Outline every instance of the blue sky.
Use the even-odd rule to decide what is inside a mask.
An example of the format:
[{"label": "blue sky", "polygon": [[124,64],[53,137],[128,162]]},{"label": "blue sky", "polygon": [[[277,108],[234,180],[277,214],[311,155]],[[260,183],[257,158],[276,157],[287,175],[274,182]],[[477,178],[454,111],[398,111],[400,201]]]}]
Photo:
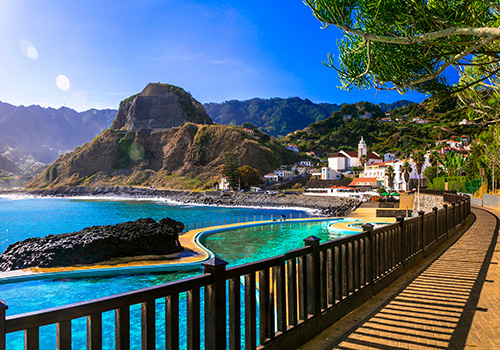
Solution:
[{"label": "blue sky", "polygon": [[419,103],[427,96],[416,93],[401,94],[394,92],[369,90],[348,92],[338,89],[337,72],[322,65],[329,52],[335,54],[340,31],[335,28],[321,29],[321,25],[313,16],[310,9],[299,0],[246,1],[200,0],[48,0],[40,1],[18,0],[0,0],[0,101],[18,105],[66,106],[79,110],[94,108],[117,108],[120,101],[140,91],[150,82],[169,83],[183,87],[202,103],[239,99],[300,96],[316,102],[351,103],[363,100],[378,103],[408,99]]}]

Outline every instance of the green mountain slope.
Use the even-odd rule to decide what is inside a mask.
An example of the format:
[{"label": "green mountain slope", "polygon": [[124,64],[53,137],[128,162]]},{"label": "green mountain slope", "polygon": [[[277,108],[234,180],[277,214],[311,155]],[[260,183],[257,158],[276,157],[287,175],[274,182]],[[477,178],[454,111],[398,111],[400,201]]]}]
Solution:
[{"label": "green mountain slope", "polygon": [[279,136],[283,136],[293,131],[302,129],[313,123],[328,118],[332,112],[340,110],[341,105],[324,103],[316,104],[307,99],[303,99],[296,97],[284,99],[280,98],[262,99],[256,98],[244,101],[233,100],[220,103],[211,103],[203,104],[209,115],[215,122],[226,125],[240,125],[246,122],[250,123],[265,132],[275,137]]},{"label": "green mountain slope", "polygon": [[[301,151],[321,150],[331,152],[335,152],[341,149],[356,149],[362,135],[372,151],[381,152],[407,152],[418,149],[434,148],[435,141],[448,138],[454,135],[460,136],[464,134],[472,136],[481,131],[480,125],[459,125],[460,121],[467,116],[467,111],[457,105],[456,99],[452,98],[442,99],[430,98],[419,104],[414,103],[405,107],[394,110],[387,116],[380,107],[366,102],[362,102],[351,105],[344,105],[340,111],[335,113],[328,119],[312,124],[302,131],[297,132],[280,140],[283,144],[292,143],[298,145]],[[419,118],[430,123],[418,123],[412,118]],[[370,119],[366,116],[371,114]],[[392,121],[387,121],[388,117]]]}]

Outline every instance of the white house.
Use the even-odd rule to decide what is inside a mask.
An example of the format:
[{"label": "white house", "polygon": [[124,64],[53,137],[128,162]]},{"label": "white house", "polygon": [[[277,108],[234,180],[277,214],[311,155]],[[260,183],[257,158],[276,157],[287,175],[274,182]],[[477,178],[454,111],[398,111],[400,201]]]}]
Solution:
[{"label": "white house", "polygon": [[358,152],[352,151],[346,151],[342,150],[328,158],[328,167],[338,172],[343,171],[350,169],[354,167],[361,167],[362,165],[360,158],[364,155],[367,157],[367,164],[383,160],[378,154],[373,152],[369,153],[367,151],[367,146],[362,136],[358,146]]},{"label": "white house", "polygon": [[279,181],[278,175],[277,175],[273,173],[269,173],[269,174],[264,175],[265,181],[269,184],[273,184]]},{"label": "white house", "polygon": [[285,149],[293,151],[295,153],[299,153],[299,151],[298,146],[289,144],[286,148],[285,146]]},{"label": "white house", "polygon": [[321,172],[321,180],[340,180],[342,177],[341,173],[338,172],[328,167],[322,167]]},{"label": "white house", "polygon": [[311,167],[312,165],[311,161],[309,160],[305,160],[301,161],[296,162],[298,163],[296,164],[301,165],[308,167]]},{"label": "white house", "polygon": [[228,178],[224,177],[222,177],[220,182],[219,185],[219,190],[229,190],[229,182]]},{"label": "white house", "polygon": [[296,174],[292,171],[284,169],[278,169],[274,171],[274,174],[277,175],[280,180],[285,181],[290,179],[294,177],[295,175]]},{"label": "white house", "polygon": [[[391,189],[399,191],[406,191],[410,189],[408,184],[404,182],[404,175],[401,170],[403,165],[407,160],[410,164],[412,169],[410,173],[410,180],[419,178],[418,174],[416,170],[416,166],[412,159],[406,159],[402,160],[397,159],[386,162],[376,162],[371,164],[367,164],[364,171],[359,177],[362,178],[376,179],[378,183],[385,187],[388,187],[388,180],[386,174],[387,166],[392,166],[394,170],[394,182]],[[426,167],[430,166],[429,158],[426,154],[425,162],[422,167],[421,178]]]},{"label": "white house", "polygon": [[387,161],[395,160],[396,158],[395,154],[391,153],[387,153],[385,154],[384,155],[384,162],[389,162]]}]

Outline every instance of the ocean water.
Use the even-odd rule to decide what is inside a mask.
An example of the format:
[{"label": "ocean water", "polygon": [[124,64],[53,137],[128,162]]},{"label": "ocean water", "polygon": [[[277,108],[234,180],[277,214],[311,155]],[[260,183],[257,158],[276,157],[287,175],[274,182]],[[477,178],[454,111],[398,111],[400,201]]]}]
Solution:
[{"label": "ocean water", "polygon": [[[27,238],[76,231],[88,226],[113,224],[148,217],[158,220],[165,217],[171,217],[192,227],[195,223],[221,221],[239,221],[276,217],[284,214],[288,217],[308,216],[308,212],[289,209],[235,208],[185,205],[159,200],[76,199],[72,198],[22,198],[0,197],[0,251],[5,250],[10,243]],[[165,283],[201,273],[201,270],[183,273],[141,274],[91,278],[34,281],[12,284],[0,285],[0,299],[4,300],[9,307],[7,316],[69,304]],[[232,266],[277,255],[304,245],[303,239],[311,235],[317,236],[324,241],[335,238],[327,231],[327,222],[300,224],[285,222],[271,225],[228,231],[204,237],[201,242]],[[73,345],[74,349],[85,348],[85,319],[72,321],[73,335]],[[48,348],[55,348],[55,325],[41,328],[41,342]],[[103,327],[103,336],[104,348],[113,348],[114,335],[112,331],[114,327]],[[8,336],[9,348],[22,350],[22,334],[12,334]],[[140,308],[137,304],[131,308],[132,326],[140,324]],[[136,345],[140,344],[140,329],[132,330],[132,343]],[[114,324],[113,312],[103,314],[103,323]],[[163,325],[159,322],[158,343],[163,344]],[[164,308],[164,301],[157,300],[157,311],[159,318]],[[185,317],[181,308],[181,320]]]}]

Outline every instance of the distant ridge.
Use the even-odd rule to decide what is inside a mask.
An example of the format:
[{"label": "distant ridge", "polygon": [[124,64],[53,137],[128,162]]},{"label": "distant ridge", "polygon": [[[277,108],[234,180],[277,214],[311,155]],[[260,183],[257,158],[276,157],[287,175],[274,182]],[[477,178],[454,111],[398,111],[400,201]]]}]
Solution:
[{"label": "distant ridge", "polygon": [[[297,130],[301,130],[307,127],[311,124],[324,120],[330,117],[332,113],[339,111],[344,104],[319,103],[315,103],[307,99],[302,99],[298,97],[284,98],[272,98],[268,99],[256,98],[242,101],[238,100],[232,100],[219,103],[206,103],[204,106],[210,116],[215,122],[226,125],[240,125],[245,122],[249,123],[274,137],[284,136]],[[399,108],[407,106],[414,102],[406,100],[402,100],[389,104],[380,102],[379,106],[383,112],[387,112]]]},{"label": "distant ridge", "polygon": [[37,173],[41,167],[54,161],[62,154],[66,153],[83,144],[90,141],[104,129],[108,128],[116,115],[117,110],[109,109],[102,110],[92,109],[82,112],[78,112],[70,108],[62,107],[58,109],[41,107],[37,105],[27,106],[16,106],[0,101],[0,187],[20,186],[28,178]]},{"label": "distant ridge", "polygon": [[291,132],[305,128],[311,124],[327,118],[334,112],[340,110],[341,105],[325,103],[316,104],[307,99],[302,99],[298,97],[286,98],[288,99],[278,98],[264,99],[258,98],[242,101],[236,100],[232,100],[221,103],[207,103],[203,105],[214,122],[226,125],[240,125],[246,122],[251,124],[274,137],[283,136]]}]

